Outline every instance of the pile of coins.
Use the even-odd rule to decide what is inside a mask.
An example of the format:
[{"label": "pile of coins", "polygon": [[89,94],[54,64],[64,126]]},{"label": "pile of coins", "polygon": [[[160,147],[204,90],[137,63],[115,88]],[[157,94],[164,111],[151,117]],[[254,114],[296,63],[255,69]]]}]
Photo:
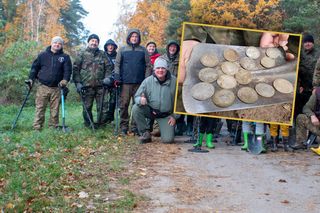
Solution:
[{"label": "pile of coins", "polygon": [[[219,62],[219,57],[214,53],[207,53],[201,56],[200,61],[204,68],[200,70],[198,76],[201,82],[194,85],[191,89],[192,97],[197,100],[203,101],[211,98],[214,104],[219,107],[230,107],[235,101],[237,96],[239,100],[246,104],[252,104],[258,101],[259,95],[266,98],[270,98],[274,96],[277,91],[281,93],[293,93],[293,87],[292,83],[285,79],[280,78],[273,81],[273,86],[266,83],[258,83],[252,88],[247,85],[252,82],[253,76],[251,72],[262,68],[260,67],[271,68],[276,66],[278,60],[284,61],[284,55],[278,48],[270,48],[266,49],[265,54],[261,52],[259,48],[253,47],[247,47],[245,52],[246,56],[241,58],[238,52],[231,48],[224,49],[223,56],[224,60]],[[215,88],[213,84],[215,81],[219,88]],[[246,85],[240,88],[237,88],[238,85]],[[233,90],[237,90],[237,95],[234,94]]]}]

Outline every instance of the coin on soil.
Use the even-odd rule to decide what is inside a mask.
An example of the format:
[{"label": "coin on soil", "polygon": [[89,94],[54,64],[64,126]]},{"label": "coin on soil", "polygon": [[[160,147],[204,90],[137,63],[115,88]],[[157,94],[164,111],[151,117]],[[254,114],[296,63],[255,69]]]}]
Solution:
[{"label": "coin on soil", "polygon": [[238,60],[239,56],[239,55],[234,49],[228,48],[226,49],[225,49],[223,54],[225,59],[228,61],[233,62]]},{"label": "coin on soil", "polygon": [[192,97],[196,99],[201,101],[205,100],[209,98],[214,94],[215,90],[213,85],[208,83],[202,82],[195,84],[191,89],[191,93]]},{"label": "coin on soil", "polygon": [[240,59],[240,64],[244,69],[249,70],[254,70],[256,69],[256,65],[254,60],[248,57],[244,57]]},{"label": "coin on soil", "polygon": [[216,69],[210,68],[206,67],[208,68],[204,68],[199,71],[199,79],[204,82],[211,83],[215,81],[216,79],[217,81],[218,75],[218,71]]},{"label": "coin on soil", "polygon": [[241,68],[238,73],[235,74],[235,78],[238,83],[241,84],[245,85],[250,83],[252,80],[252,75],[250,71],[246,70]]},{"label": "coin on soil", "polygon": [[277,48],[273,48],[275,47],[271,48],[268,48],[266,51],[266,55],[271,58],[275,59],[279,57],[283,57],[283,55],[281,51]]},{"label": "coin on soil", "polygon": [[223,89],[218,91],[213,95],[213,96],[212,100],[214,104],[220,107],[226,107],[230,106],[234,103],[235,99],[235,95],[234,94],[231,90]]},{"label": "coin on soil", "polygon": [[206,53],[208,54],[204,54],[200,59],[200,61],[204,66],[211,67],[215,67],[219,62],[219,60],[216,54],[212,53]]},{"label": "coin on soil", "polygon": [[237,86],[237,82],[235,78],[232,76],[226,75],[222,75],[217,79],[217,83],[221,88],[226,89],[231,89]]},{"label": "coin on soil", "polygon": [[271,68],[275,66],[275,60],[272,58],[266,56],[262,58],[261,61],[261,65],[265,67],[266,68]]},{"label": "coin on soil", "polygon": [[250,103],[255,103],[258,99],[258,95],[256,91],[250,87],[243,87],[238,90],[237,95],[240,100],[245,103],[252,104]]},{"label": "coin on soil", "polygon": [[271,85],[264,83],[258,83],[255,87],[256,92],[260,95],[264,97],[269,97],[267,98],[274,96],[275,92],[275,90]]},{"label": "coin on soil", "polygon": [[293,92],[293,86],[291,82],[285,79],[278,78],[280,79],[276,79],[273,83],[273,87],[274,86],[276,90],[282,93],[289,93]]},{"label": "coin on soil", "polygon": [[224,62],[221,64],[221,68],[224,73],[228,75],[234,75],[238,72],[239,68],[239,65],[235,63],[231,62],[226,61],[228,62]]},{"label": "coin on soil", "polygon": [[260,56],[260,50],[258,48],[251,46],[246,49],[246,54],[249,58],[254,59],[258,59]]}]

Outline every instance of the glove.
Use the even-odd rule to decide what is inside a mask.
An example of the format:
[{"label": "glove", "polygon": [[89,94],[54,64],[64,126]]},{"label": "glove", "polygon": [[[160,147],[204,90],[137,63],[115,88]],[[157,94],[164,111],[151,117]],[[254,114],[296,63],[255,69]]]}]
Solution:
[{"label": "glove", "polygon": [[114,79],[111,77],[105,77],[107,78],[103,79],[103,86],[105,87],[109,87],[109,88],[113,87],[114,83]]},{"label": "glove", "polygon": [[122,82],[118,80],[114,80],[114,85],[113,83],[114,87],[119,87],[122,83]]},{"label": "glove", "polygon": [[63,80],[62,79],[59,83],[59,87],[63,87],[62,88],[67,86],[68,82],[69,81]]},{"label": "glove", "polygon": [[25,80],[25,82],[29,87],[30,89],[33,85],[33,80],[31,79],[27,79],[29,80]]},{"label": "glove", "polygon": [[76,83],[76,88],[78,93],[81,93],[82,92],[83,84],[81,83]]}]

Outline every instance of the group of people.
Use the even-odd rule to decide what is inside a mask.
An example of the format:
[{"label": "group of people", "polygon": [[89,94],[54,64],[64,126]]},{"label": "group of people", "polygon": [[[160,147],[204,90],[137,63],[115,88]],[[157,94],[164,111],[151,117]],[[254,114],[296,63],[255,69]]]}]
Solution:
[{"label": "group of people", "polygon": [[[120,127],[122,136],[132,132],[139,136],[142,143],[151,142],[151,133],[154,121],[156,121],[160,130],[162,142],[167,143],[173,142],[176,119],[180,116],[173,113],[176,82],[176,77],[178,70],[178,63],[180,47],[177,42],[171,41],[167,44],[166,51],[163,55],[159,54],[155,42],[148,42],[145,48],[141,43],[141,35],[139,29],[130,29],[127,36],[126,45],[118,49],[117,43],[110,39],[104,44],[104,51],[99,49],[100,37],[92,33],[87,40],[87,47],[77,55],[72,66],[71,57],[63,52],[64,40],[58,36],[52,38],[51,45],[38,55],[37,59],[33,62],[27,83],[32,87],[36,79],[39,81],[36,98],[36,110],[33,128],[39,131],[43,128],[46,108],[50,104],[50,118],[48,123],[49,127],[57,128],[59,124],[59,114],[60,90],[66,87],[71,77],[83,102],[83,113],[84,125],[88,127],[99,128],[113,121],[117,97],[117,92],[120,92]],[[97,118],[95,123],[92,112],[94,100],[96,101]],[[105,100],[106,92],[109,99]],[[130,103],[133,105],[130,111]]]},{"label": "group of people", "polygon": [[[118,49],[118,45],[110,39],[104,44],[104,51],[99,49],[100,38],[95,34],[88,36],[86,49],[80,52],[75,59],[73,65],[69,56],[63,52],[63,39],[58,36],[52,38],[51,45],[38,55],[37,59],[33,62],[28,82],[31,87],[37,78],[39,82],[36,97],[36,110],[33,128],[39,130],[43,129],[46,106],[50,103],[50,113],[49,126],[57,127],[59,123],[59,115],[60,89],[66,87],[72,76],[73,81],[83,101],[83,113],[84,125],[88,127],[94,123],[94,128],[103,126],[113,121],[118,91],[120,103],[120,124],[121,134],[126,135],[132,132],[140,137],[141,143],[151,142],[151,135],[155,120],[160,130],[161,141],[165,143],[173,143],[175,135],[184,133],[185,117],[173,113],[180,49],[179,43],[172,41],[168,42],[164,55],[158,53],[156,43],[151,41],[145,47],[141,45],[141,35],[139,29],[130,29],[127,36],[126,45]],[[303,37],[303,45],[301,52],[295,110],[296,144],[289,147],[289,126],[281,125],[282,139],[285,151],[305,148],[304,142],[307,136],[306,130],[320,136],[319,124],[320,108],[320,89],[315,88],[320,84],[320,64],[318,51],[314,48],[314,39],[310,34]],[[179,84],[183,83],[185,65],[194,45],[200,42],[234,44],[234,40],[243,42],[239,35],[223,34],[217,31],[209,31],[192,29],[186,31],[183,43],[182,61],[180,71]],[[212,141],[219,119],[211,118],[202,118],[200,132],[197,142],[194,146],[201,146],[203,138],[206,132],[206,140],[208,148],[214,148]],[[276,152],[279,141],[277,125],[270,125],[271,135],[271,150]],[[242,150],[248,150],[248,135],[251,131],[249,122],[242,122],[242,128],[244,143]],[[261,123],[256,123],[257,134],[265,134],[265,125]],[[258,46],[256,39],[251,39],[244,35],[246,45]],[[93,122],[92,107],[95,99],[97,109],[97,122]],[[192,116],[188,116],[188,131],[192,126]],[[235,121],[228,120],[228,128],[234,126]],[[109,93],[109,100],[104,100],[105,92]],[[241,133],[236,136],[239,143],[241,140]],[[132,102],[132,110],[128,109]],[[253,33],[252,38],[258,35]]]}]

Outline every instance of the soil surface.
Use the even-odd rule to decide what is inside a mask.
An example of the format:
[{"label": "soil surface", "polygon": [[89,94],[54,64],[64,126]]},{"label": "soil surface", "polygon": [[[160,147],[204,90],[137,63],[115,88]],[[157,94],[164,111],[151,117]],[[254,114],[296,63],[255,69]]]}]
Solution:
[{"label": "soil surface", "polygon": [[192,144],[184,142],[188,137],[178,137],[175,144],[161,144],[156,137],[152,139],[156,142],[141,145],[131,166],[135,167],[138,171],[139,176],[130,185],[131,190],[146,198],[138,204],[134,212],[245,212],[288,212],[292,213],[311,212],[319,212],[320,206],[320,157],[309,151],[302,151],[291,153],[283,152],[281,148],[277,153],[269,152],[265,154],[255,155],[240,150],[240,146],[229,146],[227,132],[223,129],[221,136],[216,144],[216,148],[207,153],[195,153],[187,151],[192,147]]}]

